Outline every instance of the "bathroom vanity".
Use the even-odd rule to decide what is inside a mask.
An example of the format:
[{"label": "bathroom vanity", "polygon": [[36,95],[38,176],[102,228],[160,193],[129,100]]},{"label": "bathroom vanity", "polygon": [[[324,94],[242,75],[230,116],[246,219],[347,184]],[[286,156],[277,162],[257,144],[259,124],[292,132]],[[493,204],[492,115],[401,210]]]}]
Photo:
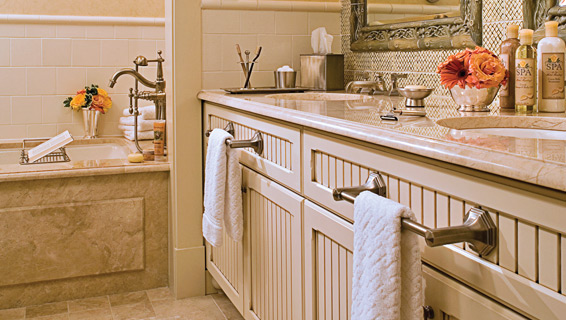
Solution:
[{"label": "bathroom vanity", "polygon": [[335,100],[332,94],[293,96],[229,95],[219,91],[203,91],[198,95],[203,102],[203,129],[223,128],[232,121],[236,139],[250,139],[257,130],[262,133],[265,149],[260,156],[249,148],[242,151],[245,236],[242,242],[236,243],[226,235],[223,247],[207,247],[207,269],[246,319],[350,319],[354,207],[346,201],[336,202],[332,195],[333,188],[362,185],[372,172],[379,172],[385,180],[388,198],[412,208],[419,222],[430,228],[436,228],[462,225],[465,213],[476,206],[488,211],[497,228],[497,246],[488,256],[480,256],[463,243],[430,248],[421,240],[423,271],[426,282],[426,305],[434,311],[434,319],[475,319],[479,315],[487,319],[561,319],[566,312],[566,221],[566,141],[559,131],[550,132],[551,137],[537,136],[540,132],[521,131],[525,138],[515,138],[504,132],[497,133],[498,126],[565,130],[566,123],[563,118],[547,118],[486,115],[462,118],[454,109],[427,107],[428,117],[401,117],[398,122],[380,121],[379,116],[399,100],[388,101],[382,98],[349,100],[347,95]]}]

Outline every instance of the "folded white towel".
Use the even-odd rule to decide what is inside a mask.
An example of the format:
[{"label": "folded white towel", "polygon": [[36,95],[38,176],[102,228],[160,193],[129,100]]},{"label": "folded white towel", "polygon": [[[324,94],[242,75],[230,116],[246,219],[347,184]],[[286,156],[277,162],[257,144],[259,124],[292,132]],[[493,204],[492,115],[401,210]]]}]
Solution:
[{"label": "folded white towel", "polygon": [[421,261],[418,236],[410,231],[401,231],[401,218],[415,219],[414,213],[408,208],[400,204],[367,191],[360,194],[355,201],[354,220],[354,252],[351,318],[359,320],[381,319],[386,320],[413,320],[422,319],[423,315],[422,307],[424,302]]},{"label": "folded white towel", "polygon": [[[149,130],[153,130],[153,124],[158,120],[147,120],[143,119],[140,117],[138,117],[138,127],[139,127],[143,126],[144,130],[142,131]],[[119,122],[119,124],[127,126],[132,126],[132,131],[135,121],[135,117],[133,116],[130,116],[126,117],[120,117]]]},{"label": "folded white towel", "polygon": [[[138,119],[138,131],[148,131],[153,130],[153,124],[158,120],[142,120]],[[133,131],[135,127],[133,124],[129,125],[125,124],[119,124],[119,129],[123,131]],[[128,121],[130,120],[126,120],[124,121]]]},{"label": "folded white towel", "polygon": [[[154,138],[154,134],[153,130],[149,131],[138,131],[138,140],[153,140]],[[132,141],[136,140],[135,139],[134,135],[134,131],[124,131],[124,137]]]},{"label": "folded white towel", "polygon": [[214,129],[209,137],[206,160],[205,175],[204,200],[203,229],[203,235],[210,244],[216,247],[221,246],[223,242],[223,237],[222,228],[225,227],[228,235],[236,241],[241,241],[243,233],[243,217],[241,187],[241,170],[238,162],[239,158],[239,152],[235,149],[227,147],[225,141],[228,139],[233,139],[233,136],[221,129]]},{"label": "folded white towel", "polygon": [[[156,120],[155,105],[151,104],[143,107],[138,107],[138,109],[140,113],[141,118],[145,120]],[[129,108],[127,108],[123,110],[123,116],[131,116],[133,115],[129,113]]]}]

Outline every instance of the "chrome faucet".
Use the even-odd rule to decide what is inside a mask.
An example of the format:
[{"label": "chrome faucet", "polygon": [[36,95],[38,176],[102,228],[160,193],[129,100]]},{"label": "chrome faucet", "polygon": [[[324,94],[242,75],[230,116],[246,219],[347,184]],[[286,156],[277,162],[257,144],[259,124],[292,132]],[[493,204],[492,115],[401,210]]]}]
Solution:
[{"label": "chrome faucet", "polygon": [[[139,152],[143,152],[142,148],[139,146],[138,137],[138,118],[139,114],[138,103],[139,99],[151,101],[155,104],[156,118],[158,120],[166,120],[166,97],[165,88],[166,84],[163,75],[163,65],[162,50],[157,51],[158,58],[150,61],[143,56],[138,56],[133,62],[135,65],[135,69],[123,69],[116,72],[111,78],[109,82],[109,87],[113,88],[119,78],[123,75],[130,75],[136,80],[135,83],[134,88],[130,88],[129,96],[130,100],[129,113],[135,115],[134,128],[134,137],[136,147]],[[156,81],[151,81],[149,80],[139,73],[139,66],[143,67],[148,66],[149,63],[157,63],[157,76]],[[153,91],[138,91],[138,82],[149,88],[156,89]]]},{"label": "chrome faucet", "polygon": [[[365,80],[359,81],[352,81],[348,83],[345,89],[347,93],[366,93],[370,95],[382,95],[397,96],[399,95],[398,88],[398,80],[402,78],[406,78],[408,76],[405,74],[400,74],[394,73],[391,75],[392,83],[391,87],[388,88],[382,75],[377,73],[374,81],[370,81],[368,75]],[[369,75],[369,71],[367,72]]]}]

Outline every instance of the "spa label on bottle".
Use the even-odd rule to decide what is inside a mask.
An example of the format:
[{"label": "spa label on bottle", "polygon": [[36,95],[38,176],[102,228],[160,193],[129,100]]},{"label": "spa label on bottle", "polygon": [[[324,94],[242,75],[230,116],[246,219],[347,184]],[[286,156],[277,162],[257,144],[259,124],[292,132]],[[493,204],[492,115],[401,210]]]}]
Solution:
[{"label": "spa label on bottle", "polygon": [[515,94],[516,100],[516,104],[527,105],[535,105],[536,101],[536,88],[535,81],[536,77],[535,70],[535,60],[532,58],[516,58],[516,90]]},{"label": "spa label on bottle", "polygon": [[[505,85],[502,85],[499,92],[500,96],[506,97],[510,95],[509,84],[510,81],[507,81]],[[510,64],[510,58],[509,54],[500,54],[500,58],[504,65],[506,70],[510,70],[509,66]]]},{"label": "spa label on bottle", "polygon": [[564,58],[565,54],[563,53],[542,53],[542,70],[538,71],[541,72],[542,98],[545,99],[565,99],[564,87],[565,83],[564,78]]}]

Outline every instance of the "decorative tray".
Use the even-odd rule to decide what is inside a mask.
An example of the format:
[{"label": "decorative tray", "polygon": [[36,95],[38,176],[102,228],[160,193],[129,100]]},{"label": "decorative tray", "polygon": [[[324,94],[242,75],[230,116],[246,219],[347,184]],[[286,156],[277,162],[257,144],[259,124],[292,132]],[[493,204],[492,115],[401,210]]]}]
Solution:
[{"label": "decorative tray", "polygon": [[283,88],[261,87],[257,88],[252,88],[248,89],[244,88],[222,88],[222,90],[232,94],[245,94],[254,93],[258,94],[275,93],[282,93],[305,92],[311,89],[298,87],[294,88]]}]

